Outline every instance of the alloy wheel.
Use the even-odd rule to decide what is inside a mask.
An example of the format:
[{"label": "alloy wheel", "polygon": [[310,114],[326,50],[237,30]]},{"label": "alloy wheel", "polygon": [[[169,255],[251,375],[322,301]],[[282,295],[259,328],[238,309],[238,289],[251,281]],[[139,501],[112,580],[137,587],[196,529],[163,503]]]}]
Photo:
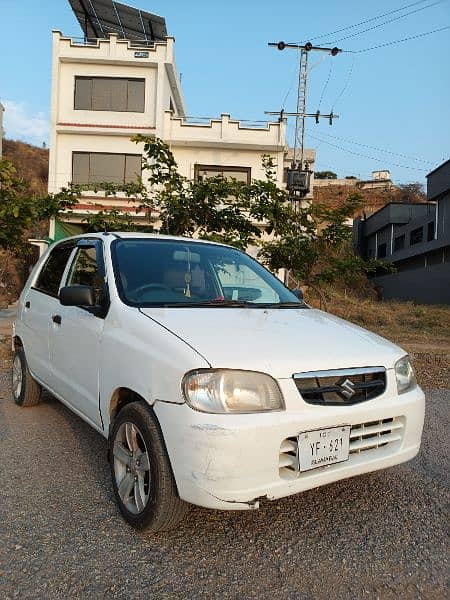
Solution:
[{"label": "alloy wheel", "polygon": [[20,397],[22,390],[23,378],[22,363],[19,355],[17,353],[14,358],[12,370],[12,389],[14,397],[16,400]]},{"label": "alloy wheel", "polygon": [[134,514],[139,514],[144,510],[148,502],[150,490],[150,467],[148,451],[142,434],[137,426],[130,422],[124,422],[120,426],[115,437],[112,450],[114,465],[114,474],[118,493],[123,504],[127,510]]}]

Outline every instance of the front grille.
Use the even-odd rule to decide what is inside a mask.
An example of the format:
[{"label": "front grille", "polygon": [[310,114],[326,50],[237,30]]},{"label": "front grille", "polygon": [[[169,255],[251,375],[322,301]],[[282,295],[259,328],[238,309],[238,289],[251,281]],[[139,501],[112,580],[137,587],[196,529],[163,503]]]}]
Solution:
[{"label": "front grille", "polygon": [[377,450],[382,447],[393,446],[402,441],[404,426],[404,417],[395,417],[353,425],[352,424],[350,432],[349,460],[343,463],[338,463],[334,465],[323,466],[313,470],[302,473],[299,472],[298,454],[298,440],[297,436],[291,437],[284,439],[280,447],[279,460],[279,474],[282,479],[292,479],[301,476],[306,476],[319,470],[347,465],[361,452]]},{"label": "front grille", "polygon": [[305,402],[316,405],[351,405],[373,399],[381,395],[386,390],[386,371],[384,367],[368,367],[366,368],[342,369],[330,371],[320,371],[300,373],[293,375],[296,386]]},{"label": "front grille", "polygon": [[402,418],[390,418],[352,426],[350,433],[350,454],[358,453],[388,445],[402,440],[404,424]]}]

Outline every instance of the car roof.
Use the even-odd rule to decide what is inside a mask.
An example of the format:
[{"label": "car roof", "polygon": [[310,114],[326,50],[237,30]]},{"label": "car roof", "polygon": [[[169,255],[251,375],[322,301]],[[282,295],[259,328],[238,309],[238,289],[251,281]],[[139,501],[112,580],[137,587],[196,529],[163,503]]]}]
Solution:
[{"label": "car roof", "polygon": [[202,240],[179,236],[166,235],[162,234],[141,232],[130,232],[106,231],[102,232],[81,234],[65,238],[61,241],[91,238],[107,238],[111,236],[117,239],[163,239],[168,240],[202,244],[211,244],[226,247],[233,248],[232,246],[218,242],[207,240]]}]

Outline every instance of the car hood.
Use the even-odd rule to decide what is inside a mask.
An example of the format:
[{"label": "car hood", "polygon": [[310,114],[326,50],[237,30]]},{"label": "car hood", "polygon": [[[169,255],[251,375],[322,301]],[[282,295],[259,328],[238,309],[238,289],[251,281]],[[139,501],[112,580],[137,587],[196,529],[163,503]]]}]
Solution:
[{"label": "car hood", "polygon": [[289,378],[294,373],[315,370],[373,366],[392,368],[395,362],[406,353],[402,349],[381,337],[332,315],[315,309],[266,309],[244,308],[144,308],[140,311],[180,338],[203,356],[212,367],[251,370],[269,373],[276,378]]}]

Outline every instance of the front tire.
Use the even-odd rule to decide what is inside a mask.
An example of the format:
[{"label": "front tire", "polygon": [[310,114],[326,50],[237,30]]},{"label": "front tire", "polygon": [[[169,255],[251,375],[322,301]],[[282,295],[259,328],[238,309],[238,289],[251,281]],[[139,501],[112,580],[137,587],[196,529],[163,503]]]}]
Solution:
[{"label": "front tire", "polygon": [[188,506],[179,498],[163,438],[157,421],[149,407],[142,402],[134,402],[127,405],[120,411],[113,424],[110,439],[110,460],[111,474],[114,492],[121,512],[127,522],[137,529],[148,529],[156,532],[174,528],[183,517]]},{"label": "front tire", "polygon": [[17,405],[24,407],[28,407],[38,405],[41,399],[41,387],[33,378],[28,368],[23,347],[18,347],[15,352],[13,360],[12,375],[12,395]]}]

